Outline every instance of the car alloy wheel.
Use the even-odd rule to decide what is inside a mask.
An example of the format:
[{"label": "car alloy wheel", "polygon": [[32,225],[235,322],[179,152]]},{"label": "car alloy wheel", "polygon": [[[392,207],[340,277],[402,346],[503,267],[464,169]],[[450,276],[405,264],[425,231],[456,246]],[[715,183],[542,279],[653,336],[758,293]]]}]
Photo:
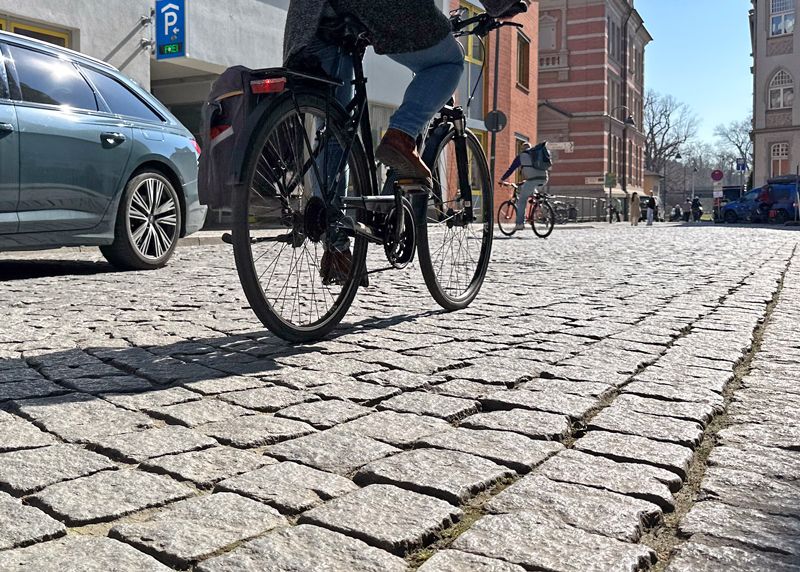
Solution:
[{"label": "car alloy wheel", "polygon": [[132,244],[142,258],[153,261],[161,259],[165,254],[169,252],[178,237],[178,209],[174,196],[166,187],[164,182],[156,178],[145,178],[132,193],[126,218]]}]

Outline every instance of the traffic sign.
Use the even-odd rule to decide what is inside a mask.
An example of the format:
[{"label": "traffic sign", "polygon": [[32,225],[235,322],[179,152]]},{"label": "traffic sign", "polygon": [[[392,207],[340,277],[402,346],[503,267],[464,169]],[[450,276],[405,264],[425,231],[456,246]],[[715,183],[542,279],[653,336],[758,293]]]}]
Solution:
[{"label": "traffic sign", "polygon": [[185,0],[156,0],[156,60],[186,57],[186,19],[185,15],[186,9]]},{"label": "traffic sign", "polygon": [[713,181],[720,181],[724,178],[724,174],[722,170],[716,169],[711,173],[711,177]]},{"label": "traffic sign", "polygon": [[601,176],[597,177],[586,177],[585,180],[585,184],[588,185],[597,185],[604,186],[605,180],[605,178]]},{"label": "traffic sign", "polygon": [[617,182],[616,175],[613,173],[609,172],[605,174],[604,186],[608,188],[612,188],[616,186]]},{"label": "traffic sign", "polygon": [[567,141],[565,142],[548,142],[548,148],[551,150],[563,151],[566,153],[570,153],[574,152],[574,148],[575,146],[573,141]]},{"label": "traffic sign", "polygon": [[747,169],[747,163],[745,159],[746,158],[737,158],[736,161],[736,167],[737,171],[746,171]]},{"label": "traffic sign", "polygon": [[488,131],[495,133],[503,131],[507,125],[508,122],[507,117],[502,111],[496,110],[488,112],[485,118],[485,124]]},{"label": "traffic sign", "polygon": [[722,181],[714,181],[713,186],[713,198],[717,199],[718,198],[723,198],[724,196],[723,189],[723,185]]}]

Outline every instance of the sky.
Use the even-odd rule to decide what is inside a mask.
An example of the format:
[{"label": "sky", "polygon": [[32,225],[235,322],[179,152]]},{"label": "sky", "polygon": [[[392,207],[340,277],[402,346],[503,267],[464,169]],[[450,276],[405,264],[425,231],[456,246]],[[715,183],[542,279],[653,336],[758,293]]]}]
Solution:
[{"label": "sky", "polygon": [[716,126],[745,118],[752,108],[752,76],[749,70],[752,64],[748,12],[752,5],[749,0],[635,0],[634,4],[654,40],[646,48],[645,71],[645,86],[660,93],[673,95],[677,100],[688,104],[700,119],[698,138],[711,143],[715,140],[713,133]]}]

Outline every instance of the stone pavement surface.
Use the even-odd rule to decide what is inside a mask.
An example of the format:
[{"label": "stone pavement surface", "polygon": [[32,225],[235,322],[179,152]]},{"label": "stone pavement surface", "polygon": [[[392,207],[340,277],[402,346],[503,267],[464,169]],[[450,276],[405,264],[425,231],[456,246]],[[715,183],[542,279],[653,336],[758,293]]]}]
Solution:
[{"label": "stone pavement surface", "polygon": [[427,293],[417,270],[374,275],[336,334],[312,345],[292,347],[264,331],[244,301],[228,246],[213,244],[179,249],[168,268],[153,273],[115,273],[92,251],[0,253],[0,571],[119,570],[420,572],[625,571],[800,571],[800,266],[799,235],[789,230],[659,226],[651,229],[615,227],[555,232],[549,240],[498,238],[482,296],[465,312],[442,314]]}]

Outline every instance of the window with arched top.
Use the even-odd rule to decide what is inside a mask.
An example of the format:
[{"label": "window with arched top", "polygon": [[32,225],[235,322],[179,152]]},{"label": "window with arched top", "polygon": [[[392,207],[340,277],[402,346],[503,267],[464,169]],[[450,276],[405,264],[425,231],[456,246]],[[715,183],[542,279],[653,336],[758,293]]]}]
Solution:
[{"label": "window with arched top", "polygon": [[771,146],[771,170],[770,168],[771,177],[777,177],[783,175],[789,174],[789,144],[784,142],[782,143],[776,143]]},{"label": "window with arched top", "polygon": [[793,78],[788,72],[781,70],[774,75],[769,85],[769,109],[785,109],[793,107],[794,93]]}]

